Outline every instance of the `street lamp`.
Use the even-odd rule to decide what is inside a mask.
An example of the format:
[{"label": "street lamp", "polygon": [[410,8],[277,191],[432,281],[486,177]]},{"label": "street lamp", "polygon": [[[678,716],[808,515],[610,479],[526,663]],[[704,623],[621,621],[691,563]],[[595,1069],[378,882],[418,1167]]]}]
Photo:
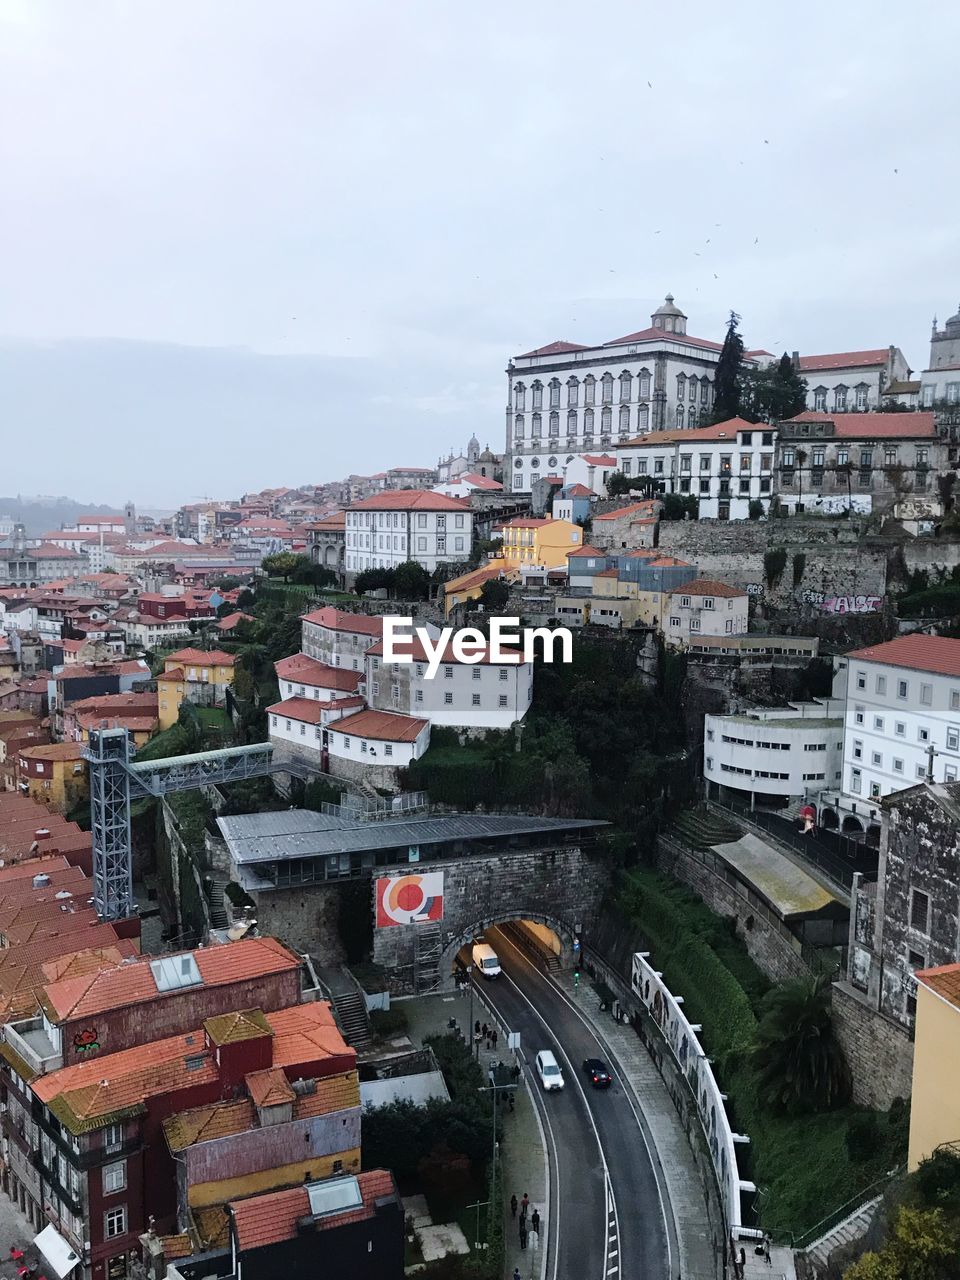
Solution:
[{"label": "street lamp", "polygon": [[505,1091],[516,1090],[517,1084],[513,1079],[509,1068],[500,1061],[489,1067],[488,1078],[491,1084],[481,1087],[480,1091],[490,1091],[493,1096],[493,1133],[491,1187],[490,1200],[491,1208],[495,1205],[496,1201],[497,1141],[496,1137],[497,1127],[498,1091]]}]

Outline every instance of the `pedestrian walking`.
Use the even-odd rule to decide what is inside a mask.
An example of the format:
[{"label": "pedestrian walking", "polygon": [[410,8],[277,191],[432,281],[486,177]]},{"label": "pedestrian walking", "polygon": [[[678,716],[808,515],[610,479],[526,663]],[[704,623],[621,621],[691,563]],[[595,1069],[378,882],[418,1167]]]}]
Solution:
[{"label": "pedestrian walking", "polygon": [[511,1197],[510,1202],[511,1215],[514,1219],[517,1216],[518,1200],[514,1193]]},{"label": "pedestrian walking", "polygon": [[739,1258],[740,1273],[741,1279],[745,1274],[745,1267],[746,1257],[745,1250],[742,1246],[740,1249]]},{"label": "pedestrian walking", "polygon": [[527,1213],[530,1202],[528,1194],[525,1192],[521,1201],[521,1215],[525,1220]]},{"label": "pedestrian walking", "polygon": [[527,1246],[527,1242],[528,1234],[525,1216],[521,1216],[519,1226],[519,1241],[521,1250],[525,1250]]},{"label": "pedestrian walking", "polygon": [[481,1033],[481,1024],[479,1020],[476,1020],[474,1028],[474,1032],[475,1036],[479,1036]]},{"label": "pedestrian walking", "polygon": [[765,1260],[768,1266],[772,1266],[772,1263],[770,1251],[770,1237],[765,1235],[763,1241],[763,1252]]},{"label": "pedestrian walking", "polygon": [[496,1052],[498,1040],[498,1032],[496,1028],[492,1026],[490,1036],[492,1049]]},{"label": "pedestrian walking", "polygon": [[482,1037],[485,1039],[489,1039],[489,1030],[488,1026],[485,1021],[482,1025],[481,1030]]},{"label": "pedestrian walking", "polygon": [[534,1209],[531,1216],[531,1228],[539,1235],[541,1228],[541,1217],[538,1210]]}]

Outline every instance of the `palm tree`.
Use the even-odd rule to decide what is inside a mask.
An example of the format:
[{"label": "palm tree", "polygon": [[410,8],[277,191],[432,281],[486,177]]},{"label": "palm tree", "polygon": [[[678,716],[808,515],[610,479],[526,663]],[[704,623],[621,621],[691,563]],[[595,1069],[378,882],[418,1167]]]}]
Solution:
[{"label": "palm tree", "polygon": [[752,1056],[758,1075],[759,1096],[764,1105],[781,1112],[797,1113],[828,1110],[844,1104],[850,1097],[852,1079],[831,1018],[829,978],[822,976],[782,985],[767,994]]}]

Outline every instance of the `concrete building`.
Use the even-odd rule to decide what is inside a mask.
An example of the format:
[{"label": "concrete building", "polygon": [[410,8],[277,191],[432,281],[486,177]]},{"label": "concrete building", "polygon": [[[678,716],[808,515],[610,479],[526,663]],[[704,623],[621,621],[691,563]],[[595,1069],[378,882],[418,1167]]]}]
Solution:
[{"label": "concrete building", "polygon": [[673,589],[697,578],[696,566],[650,549],[638,550],[624,553],[602,552],[590,545],[568,556],[568,577],[570,592],[559,595],[556,601],[556,615],[560,621],[576,626],[590,623],[620,629],[640,624],[663,631]]},{"label": "concrete building", "polygon": [[518,571],[522,569],[550,570],[565,567],[567,553],[583,544],[583,531],[581,527],[566,520],[517,516],[503,525],[503,548],[490,562],[490,566],[506,571]]},{"label": "concrete building", "polygon": [[647,499],[639,502],[626,502],[623,506],[611,511],[599,512],[592,519],[591,541],[594,545],[607,551],[632,550],[654,547],[661,505],[657,499]]},{"label": "concrete building", "polygon": [[669,591],[668,610],[663,629],[666,642],[672,646],[685,646],[702,637],[729,637],[747,634],[748,628],[748,595],[745,591],[711,579],[694,579]]},{"label": "concrete building", "polygon": [[[694,337],[687,333],[687,318],[668,293],[664,303],[652,313],[650,326],[593,347],[559,340],[512,358],[508,364],[504,485],[517,493],[530,493],[535,475],[553,473],[572,464],[578,453],[607,452],[619,441],[652,431],[700,426],[708,421],[712,407],[715,370],[723,343]],[[767,353],[747,352],[745,363],[754,367]],[[580,475],[565,478],[587,483]]]},{"label": "concrete building", "polygon": [[474,493],[487,494],[502,494],[504,485],[490,477],[484,476],[477,472],[466,471],[460,473],[454,478],[441,482],[434,487],[434,492],[442,493],[449,497],[461,499],[469,499]]},{"label": "concrete building", "polygon": [[553,499],[552,512],[554,519],[562,519],[572,523],[582,524],[590,515],[593,493],[585,484],[566,484]]},{"label": "concrete building", "polygon": [[752,424],[736,418],[692,431],[668,430],[620,442],[616,449],[619,468],[627,478],[648,478],[654,491],[697,497],[700,518],[744,520],[749,517],[750,503],[759,501],[766,511],[773,492],[777,429],[763,424]]},{"label": "concrete building", "polygon": [[325,732],[330,775],[355,781],[372,780],[381,785],[391,786],[396,784],[398,771],[422,756],[430,744],[430,723],[427,719],[371,709],[359,709],[334,721]]},{"label": "concrete building", "polygon": [[89,784],[86,765],[82,756],[83,744],[78,742],[61,742],[55,744],[22,748],[19,753],[17,768],[17,787],[25,794],[64,815],[89,796]]},{"label": "concrete building", "polygon": [[313,563],[329,569],[342,581],[345,567],[346,549],[346,513],[340,511],[308,525],[307,551]]},{"label": "concrete building", "polygon": [[946,321],[942,330],[938,329],[936,319],[933,323],[928,367],[921,372],[920,400],[921,408],[928,409],[941,405],[949,409],[960,410],[960,310]]},{"label": "concrete building", "polygon": [[807,382],[807,408],[817,412],[844,413],[874,411],[880,409],[883,392],[890,384],[909,381],[911,371],[902,352],[895,345],[886,348],[799,357],[799,370]]},{"label": "concrete building", "polygon": [[960,963],[917,971],[916,1014],[908,1157],[908,1169],[911,1173],[941,1145],[955,1146],[960,1140],[960,1098],[956,1086],[956,1065],[960,1058]]},{"label": "concrete building", "polygon": [[791,704],[784,707],[756,709],[736,715],[706,715],[704,721],[703,774],[708,796],[745,800],[754,805],[785,808],[817,798],[824,787],[840,781],[843,749],[843,704],[840,699]]},{"label": "concrete building", "polygon": [[440,565],[464,561],[469,557],[472,545],[473,515],[465,501],[423,489],[397,489],[363,499],[349,507],[346,514],[346,573],[349,580],[366,569],[395,568],[411,559],[432,573]]},{"label": "concrete building", "polygon": [[383,628],[382,618],[359,613],[352,613],[329,606],[324,607],[305,615],[302,620],[302,647],[304,655],[328,666],[341,667],[362,673],[365,669],[365,654],[372,644],[382,638]]},{"label": "concrete building", "polygon": [[924,780],[956,781],[960,770],[960,640],[916,634],[850,652],[836,662],[834,694],[845,699],[843,773],[841,787],[825,789],[821,801],[821,823],[855,833],[867,830],[878,836],[882,798]]},{"label": "concrete building", "polygon": [[866,513],[888,508],[907,495],[936,495],[936,479],[947,463],[946,447],[937,434],[932,412],[898,413],[869,412],[837,415],[808,411],[780,424],[780,450],[777,492],[780,504],[792,510],[802,503],[804,509],[834,514],[849,509]]}]

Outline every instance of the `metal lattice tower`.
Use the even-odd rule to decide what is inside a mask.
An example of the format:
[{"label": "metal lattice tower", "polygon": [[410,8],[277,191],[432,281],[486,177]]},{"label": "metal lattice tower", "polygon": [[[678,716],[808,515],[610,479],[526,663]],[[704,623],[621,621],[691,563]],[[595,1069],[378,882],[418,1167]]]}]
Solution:
[{"label": "metal lattice tower", "polygon": [[101,920],[121,919],[130,916],[133,906],[132,859],[130,813],[130,750],[129,735],[125,729],[90,730],[89,750],[85,753],[90,765],[91,805],[93,852],[94,903]]}]

